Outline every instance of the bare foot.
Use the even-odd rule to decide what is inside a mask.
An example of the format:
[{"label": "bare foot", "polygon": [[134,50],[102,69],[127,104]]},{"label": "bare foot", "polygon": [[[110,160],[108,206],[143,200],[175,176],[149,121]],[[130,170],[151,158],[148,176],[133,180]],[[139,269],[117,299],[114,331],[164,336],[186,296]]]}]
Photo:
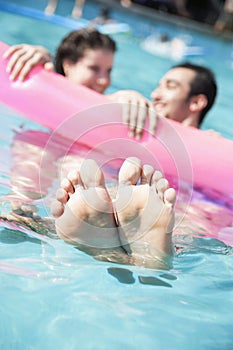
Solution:
[{"label": "bare foot", "polygon": [[62,239],[69,243],[77,246],[82,245],[97,248],[111,248],[120,246],[118,231],[116,225],[112,203],[111,199],[106,189],[104,177],[102,172],[94,160],[84,160],[79,171],[70,172],[67,177],[61,184],[61,188],[57,191],[56,200],[52,203],[51,212],[56,219],[55,221],[56,231]]},{"label": "bare foot", "polygon": [[[133,258],[135,264],[151,267],[160,268],[160,262],[167,260],[172,256],[172,232],[174,224],[174,215],[173,206],[175,202],[176,194],[174,188],[168,188],[168,181],[164,179],[159,171],[155,171],[151,166],[147,165],[141,166],[140,160],[136,158],[128,158],[123,164],[119,173],[119,182],[118,195],[115,204],[118,220],[118,229],[122,245]],[[139,185],[136,184],[140,181]]]}]

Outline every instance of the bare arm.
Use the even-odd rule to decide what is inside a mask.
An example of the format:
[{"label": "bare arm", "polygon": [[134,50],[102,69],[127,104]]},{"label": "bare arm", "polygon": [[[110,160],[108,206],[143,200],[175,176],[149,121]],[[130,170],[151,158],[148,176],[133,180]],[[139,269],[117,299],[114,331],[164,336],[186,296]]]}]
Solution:
[{"label": "bare arm", "polygon": [[53,64],[53,59],[51,55],[47,49],[41,46],[36,46],[25,44],[20,44],[18,45],[13,45],[4,53],[3,58],[8,59],[9,57],[9,61],[7,65],[7,70],[10,74],[10,80],[14,80],[17,78],[22,81],[23,81],[34,67],[38,65],[44,65],[44,68],[50,71],[52,71],[54,67]]},{"label": "bare arm", "polygon": [[129,128],[129,137],[135,137],[136,139],[140,139],[143,133],[147,117],[149,118],[149,132],[154,135],[157,123],[157,119],[153,104],[137,91],[129,90],[120,90],[120,91],[106,96],[114,101],[122,104],[123,114],[123,121]]}]

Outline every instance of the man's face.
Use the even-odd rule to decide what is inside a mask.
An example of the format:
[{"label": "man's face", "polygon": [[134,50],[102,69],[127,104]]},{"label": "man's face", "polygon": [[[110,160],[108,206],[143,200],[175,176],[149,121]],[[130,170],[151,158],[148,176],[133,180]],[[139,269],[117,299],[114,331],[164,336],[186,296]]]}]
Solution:
[{"label": "man's face", "polygon": [[158,116],[170,119],[175,120],[181,123],[191,115],[190,106],[190,100],[191,99],[187,100],[190,90],[190,84],[196,75],[196,73],[190,69],[184,68],[178,67],[180,68],[174,68],[168,71],[162,78],[159,83],[157,88],[153,91],[151,95],[154,105],[156,111]]}]

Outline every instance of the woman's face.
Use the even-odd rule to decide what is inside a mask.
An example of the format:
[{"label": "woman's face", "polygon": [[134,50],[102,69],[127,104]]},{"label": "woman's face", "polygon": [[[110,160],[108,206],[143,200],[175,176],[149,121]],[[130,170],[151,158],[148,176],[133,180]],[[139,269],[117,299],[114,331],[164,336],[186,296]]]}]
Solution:
[{"label": "woman's face", "polygon": [[84,52],[84,56],[75,63],[68,61],[64,61],[63,66],[64,71],[67,78],[77,84],[83,85],[97,92],[102,93],[107,89],[111,82],[111,72],[113,64],[114,57],[114,53],[112,51],[105,49],[88,49]]}]

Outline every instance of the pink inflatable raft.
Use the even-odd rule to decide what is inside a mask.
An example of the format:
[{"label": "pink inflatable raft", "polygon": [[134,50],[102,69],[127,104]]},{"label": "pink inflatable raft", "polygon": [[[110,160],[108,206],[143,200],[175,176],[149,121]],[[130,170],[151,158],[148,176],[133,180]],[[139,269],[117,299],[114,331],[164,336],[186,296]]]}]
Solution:
[{"label": "pink inflatable raft", "polygon": [[155,137],[145,131],[141,142],[127,137],[128,130],[121,122],[121,105],[116,103],[110,103],[106,97],[81,86],[75,86],[65,78],[56,74],[47,72],[41,68],[34,69],[29,78],[24,83],[17,81],[11,82],[6,71],[6,61],[1,58],[8,46],[0,43],[0,101],[5,104],[17,110],[20,114],[49,128],[53,131],[50,136],[60,134],[69,139],[71,144],[78,142],[85,144],[98,152],[107,154],[110,159],[123,159],[128,156],[136,156],[141,157],[144,163],[148,163],[162,170],[163,173],[176,179],[178,183],[187,183],[192,186],[203,189],[212,193],[220,193],[228,198],[233,192],[233,141],[208,135],[204,132],[190,127],[184,127],[178,123],[163,119],[159,120]]}]

